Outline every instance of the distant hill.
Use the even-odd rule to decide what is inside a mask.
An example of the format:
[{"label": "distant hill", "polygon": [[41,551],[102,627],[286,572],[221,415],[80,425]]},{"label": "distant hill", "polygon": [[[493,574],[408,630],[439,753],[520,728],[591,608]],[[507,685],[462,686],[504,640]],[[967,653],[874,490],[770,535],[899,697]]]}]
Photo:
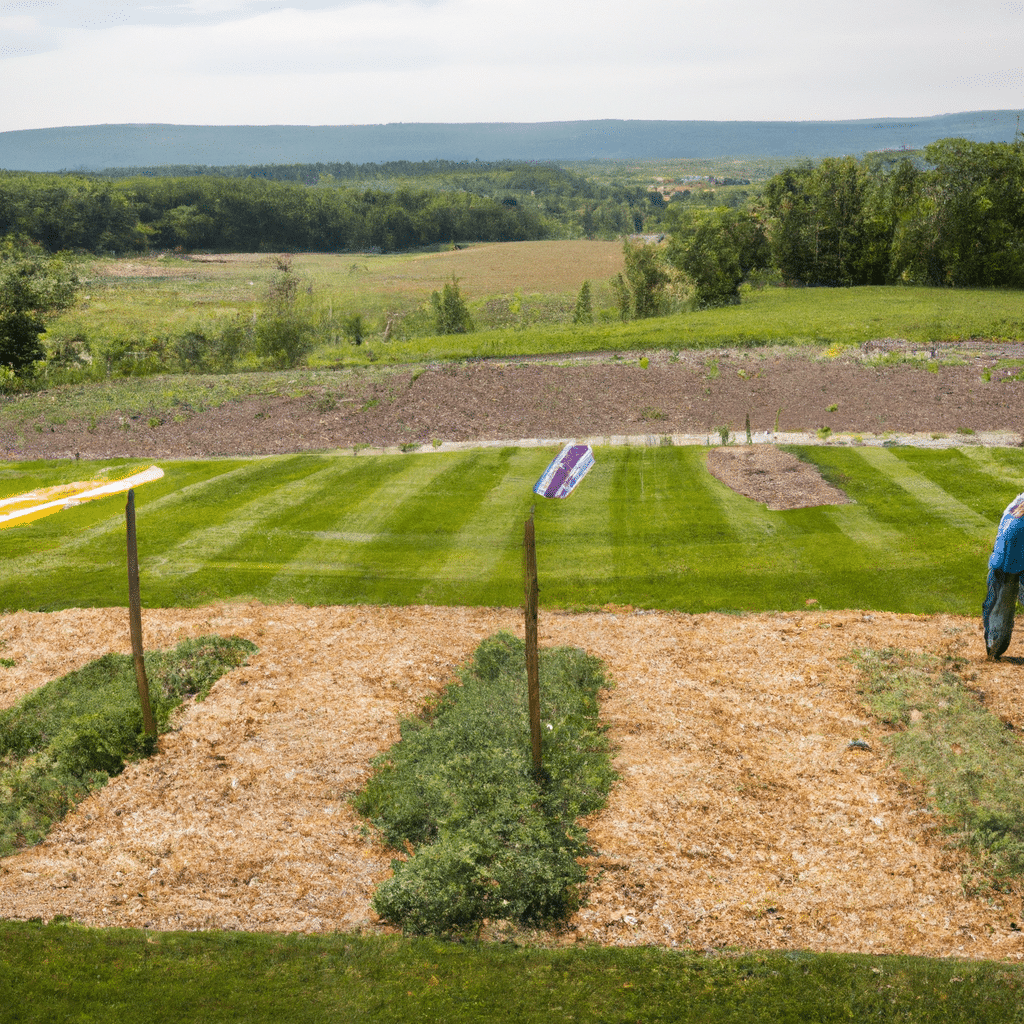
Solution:
[{"label": "distant hill", "polygon": [[151,124],[99,125],[0,132],[0,169],[29,171],[102,170],[111,168],[186,165],[286,164],[326,162],[364,163],[403,160],[502,160],[579,161],[599,159],[713,158],[727,156],[824,157],[900,148],[918,149],[940,138],[961,137],[976,141],[1012,141],[1019,111],[1001,110],[940,115],[931,117],[799,122],[610,120],[536,123],[403,124],[332,126],[203,126]]}]

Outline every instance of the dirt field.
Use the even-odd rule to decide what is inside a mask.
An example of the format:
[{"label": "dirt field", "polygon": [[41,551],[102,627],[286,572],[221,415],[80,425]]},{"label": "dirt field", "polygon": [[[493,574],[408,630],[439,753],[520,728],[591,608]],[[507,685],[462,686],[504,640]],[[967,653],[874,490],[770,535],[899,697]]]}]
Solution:
[{"label": "dirt field", "polygon": [[682,353],[676,362],[665,352],[651,353],[648,368],[638,365],[638,353],[622,363],[610,358],[577,360],[557,364],[480,362],[410,371],[340,371],[328,391],[297,398],[251,399],[201,411],[176,408],[173,415],[113,414],[94,423],[70,418],[60,425],[45,419],[18,429],[0,429],[0,459],[140,457],[145,459],[262,454],[448,442],[675,434],[717,437],[722,425],[741,434],[749,414],[752,432],[809,433],[812,439],[825,426],[834,434],[935,434],[969,440],[987,432],[1002,432],[1001,444],[1024,442],[1019,412],[1024,402],[1024,383],[995,366],[1000,355],[1020,352],[1020,347],[978,342],[945,347],[936,357],[967,356],[969,365],[869,366],[852,356],[836,361],[783,349],[748,352]]}]

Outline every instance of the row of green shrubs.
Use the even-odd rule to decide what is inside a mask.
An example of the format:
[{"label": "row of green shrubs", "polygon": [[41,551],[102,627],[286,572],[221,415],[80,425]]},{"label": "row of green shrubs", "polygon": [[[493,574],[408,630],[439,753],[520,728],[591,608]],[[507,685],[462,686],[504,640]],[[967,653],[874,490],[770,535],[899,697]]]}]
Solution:
[{"label": "row of green shrubs", "polygon": [[[42,841],[50,828],[90,793],[121,772],[127,762],[150,755],[155,741],[144,732],[133,660],[129,655],[107,654],[78,670],[48,683],[0,714],[0,857]],[[173,711],[189,696],[202,700],[225,671],[243,664],[256,647],[246,639],[208,636],[183,641],[171,652],[148,652],[145,656],[153,709],[159,732],[168,731]]]},{"label": "row of green shrubs", "polygon": [[372,906],[380,916],[413,934],[450,935],[474,932],[487,918],[541,927],[563,919],[578,907],[587,872],[578,860],[588,852],[586,833],[578,820],[603,806],[614,777],[605,729],[598,720],[598,694],[607,684],[600,661],[576,648],[551,648],[540,653],[543,780],[533,774],[523,641],[503,632],[483,642],[452,684],[421,715],[401,722],[401,741],[375,759],[373,775],[354,803],[358,811],[371,820],[388,846],[410,853],[393,861],[393,876],[377,887]]}]

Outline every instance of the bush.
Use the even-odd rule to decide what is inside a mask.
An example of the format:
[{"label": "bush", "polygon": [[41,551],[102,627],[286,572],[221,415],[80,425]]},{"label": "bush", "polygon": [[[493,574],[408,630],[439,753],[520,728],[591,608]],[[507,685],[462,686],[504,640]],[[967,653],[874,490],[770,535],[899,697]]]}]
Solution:
[{"label": "bush", "polygon": [[581,286],[577,298],[573,315],[573,325],[588,325],[593,323],[593,310],[590,280],[585,280]]},{"label": "bush", "polygon": [[462,297],[458,284],[458,279],[453,276],[450,282],[446,282],[441,293],[435,291],[430,298],[434,316],[434,325],[436,333],[440,335],[466,333],[473,331],[473,323],[468,309]]},{"label": "bush", "polygon": [[362,344],[366,334],[366,330],[362,314],[358,313],[354,313],[344,317],[342,324],[342,331],[348,341],[352,344],[357,346]]},{"label": "bush", "polygon": [[626,240],[623,246],[625,269],[612,280],[612,286],[616,295],[622,320],[640,319],[662,315],[667,311],[668,301],[666,289],[672,278],[666,268],[664,251],[658,245]]},{"label": "bush", "polygon": [[38,247],[24,240],[8,237],[0,240],[0,364],[19,374],[29,371],[34,363],[43,359],[45,355],[40,339],[49,317],[73,304],[79,283],[70,254],[47,255]]},{"label": "bush", "polygon": [[580,905],[579,887],[587,875],[577,859],[587,852],[586,835],[576,819],[602,807],[614,776],[604,732],[597,719],[597,694],[606,684],[599,661],[574,648],[561,648],[540,652],[545,786],[533,779],[523,642],[504,632],[483,642],[458,677],[420,717],[401,722],[401,741],[374,761],[374,775],[355,801],[356,809],[371,820],[389,846],[415,850],[410,859],[393,861],[393,877],[378,886],[372,905],[381,916],[413,934],[449,935],[477,929],[486,917],[542,926],[563,919]]}]

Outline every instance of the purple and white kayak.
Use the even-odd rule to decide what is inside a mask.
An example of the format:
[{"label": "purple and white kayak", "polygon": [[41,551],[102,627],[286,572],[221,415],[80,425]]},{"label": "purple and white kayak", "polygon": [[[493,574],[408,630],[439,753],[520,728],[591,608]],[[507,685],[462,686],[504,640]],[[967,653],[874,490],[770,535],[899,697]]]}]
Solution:
[{"label": "purple and white kayak", "polygon": [[535,494],[550,498],[567,498],[594,465],[594,456],[590,445],[567,444],[547,468],[533,488]]}]

